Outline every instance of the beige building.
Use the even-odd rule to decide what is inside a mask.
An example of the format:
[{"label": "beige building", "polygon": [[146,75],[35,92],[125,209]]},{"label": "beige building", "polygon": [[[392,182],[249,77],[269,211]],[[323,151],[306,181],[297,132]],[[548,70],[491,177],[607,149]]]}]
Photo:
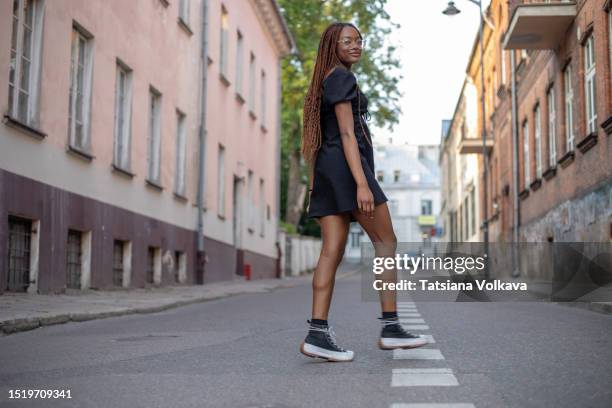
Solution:
[{"label": "beige building", "polygon": [[132,1],[9,0],[0,3],[0,66],[10,67],[0,78],[0,88],[8,91],[0,101],[3,119],[0,134],[0,291],[62,292],[65,288],[139,287],[175,283],[197,283],[234,278],[248,264],[254,277],[276,275],[278,213],[280,60],[294,45],[275,0],[136,0]]}]

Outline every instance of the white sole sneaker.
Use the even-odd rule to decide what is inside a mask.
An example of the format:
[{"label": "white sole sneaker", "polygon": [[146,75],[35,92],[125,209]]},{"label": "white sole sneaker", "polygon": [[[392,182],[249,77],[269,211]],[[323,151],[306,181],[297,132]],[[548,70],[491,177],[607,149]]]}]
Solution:
[{"label": "white sole sneaker", "polygon": [[429,343],[425,338],[406,339],[396,338],[383,338],[381,337],[378,342],[379,348],[385,350],[402,349],[415,348],[423,346]]},{"label": "white sole sneaker", "polygon": [[314,358],[321,358],[329,361],[336,362],[348,362],[353,360],[354,356],[354,352],[352,351],[338,352],[321,348],[304,342],[303,341],[300,347],[300,352],[305,355]]}]

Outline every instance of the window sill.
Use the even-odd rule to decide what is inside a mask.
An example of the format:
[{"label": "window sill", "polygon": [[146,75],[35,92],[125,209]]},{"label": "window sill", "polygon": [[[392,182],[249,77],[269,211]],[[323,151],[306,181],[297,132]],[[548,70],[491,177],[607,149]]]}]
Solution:
[{"label": "window sill", "polygon": [[574,160],[575,156],[575,152],[572,150],[573,151],[569,151],[562,156],[558,161],[558,162],[562,168],[565,168],[571,164]]},{"label": "window sill", "polygon": [[227,87],[229,87],[231,83],[230,82],[228,78],[222,73],[219,73],[219,77],[222,83]]},{"label": "window sill", "polygon": [[601,125],[601,127],[605,132],[607,136],[610,136],[612,133],[612,115],[610,115]]},{"label": "window sill", "polygon": [[193,32],[190,27],[189,24],[180,17],[178,19],[178,25],[190,36],[194,35],[193,34]]},{"label": "window sill", "polygon": [[244,97],[238,92],[236,92],[236,100],[242,105],[244,105],[245,101]]},{"label": "window sill", "polygon": [[181,202],[186,203],[188,202],[188,198],[182,193],[176,192],[175,191],[173,195],[176,200]]},{"label": "window sill", "polygon": [[135,177],[135,174],[133,173],[128,169],[123,168],[114,164],[112,164],[111,167],[113,172],[114,172],[120,175],[127,177],[131,179]]},{"label": "window sill", "polygon": [[540,188],[542,183],[540,178],[536,178],[533,182],[530,183],[530,187],[531,191],[535,191],[539,189]]},{"label": "window sill", "polygon": [[68,154],[88,162],[91,162],[95,157],[88,152],[70,145],[68,145],[66,150]]},{"label": "window sill", "polygon": [[41,140],[47,137],[47,134],[37,129],[32,127],[13,117],[7,114],[5,114],[3,118],[3,123],[7,126],[16,129],[37,139]]},{"label": "window sill", "polygon": [[595,131],[590,133],[581,140],[576,146],[579,151],[584,154],[594,146],[597,144],[597,131]]},{"label": "window sill", "polygon": [[529,195],[529,191],[528,189],[524,189],[519,193],[519,197],[521,200],[525,200]]},{"label": "window sill", "polygon": [[249,115],[252,120],[256,120],[257,118],[256,114],[251,110],[249,110]]},{"label": "window sill", "polygon": [[555,176],[556,174],[556,166],[554,167],[550,167],[543,173],[543,177],[545,180],[549,180]]},{"label": "window sill", "polygon": [[158,191],[163,191],[163,187],[159,182],[148,179],[146,179],[146,185]]}]

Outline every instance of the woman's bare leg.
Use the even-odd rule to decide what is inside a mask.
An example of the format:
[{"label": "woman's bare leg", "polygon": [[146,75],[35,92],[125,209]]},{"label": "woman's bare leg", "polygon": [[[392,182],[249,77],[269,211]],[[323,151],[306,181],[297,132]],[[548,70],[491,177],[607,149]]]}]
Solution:
[{"label": "woman's bare leg", "polygon": [[[397,246],[397,242],[387,204],[383,203],[376,206],[374,212],[374,217],[371,218],[358,210],[354,210],[353,214],[359,223],[368,235],[374,246],[376,257],[395,257]],[[396,291],[392,290],[381,290],[379,292],[382,312],[396,312]],[[387,269],[377,277],[385,282],[397,282],[397,272],[395,268]]]},{"label": "woman's bare leg", "polygon": [[322,239],[322,247],[318,263],[314,272],[312,283],[313,294],[312,309],[312,319],[318,319],[327,320],[328,314],[330,307],[335,281],[336,270],[342,259],[347,240],[350,223],[350,219],[348,213],[325,216],[319,219],[319,223],[321,227]]}]

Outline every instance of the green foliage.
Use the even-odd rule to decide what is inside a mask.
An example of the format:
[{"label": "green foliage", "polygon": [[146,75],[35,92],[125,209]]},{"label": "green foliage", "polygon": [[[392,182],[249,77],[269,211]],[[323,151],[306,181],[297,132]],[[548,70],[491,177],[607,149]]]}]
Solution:
[{"label": "green foliage", "polygon": [[[298,53],[283,60],[282,69],[281,158],[281,214],[285,214],[290,153],[300,149],[301,141],[303,103],[311,78],[316,58],[320,35],[329,24],[335,21],[351,22],[357,26],[366,40],[366,45],[360,63],[352,68],[357,75],[360,86],[368,96],[370,113],[373,121],[377,127],[391,129],[398,121],[400,113],[398,83],[401,79],[398,59],[394,56],[395,48],[386,41],[387,35],[399,25],[390,21],[390,17],[384,8],[387,0],[278,0],[289,27],[295,37]],[[306,166],[302,165],[302,179],[305,184],[308,176]]]}]

